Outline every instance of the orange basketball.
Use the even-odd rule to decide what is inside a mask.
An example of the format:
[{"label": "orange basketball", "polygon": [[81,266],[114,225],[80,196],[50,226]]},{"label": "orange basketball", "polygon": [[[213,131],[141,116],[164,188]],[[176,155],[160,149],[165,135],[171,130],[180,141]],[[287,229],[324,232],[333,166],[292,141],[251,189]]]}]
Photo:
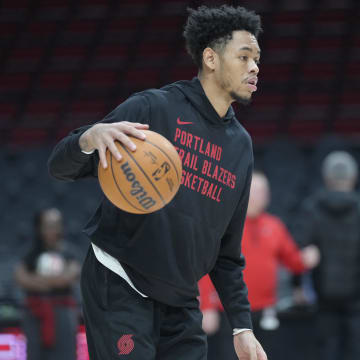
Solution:
[{"label": "orange basketball", "polygon": [[103,168],[99,162],[98,176],[101,187],[104,193],[113,204],[124,211],[137,214],[151,213],[160,209],[170,202],[176,194],[179,188],[182,174],[182,167],[181,160],[174,146],[163,136],[155,132],[147,130],[142,130],[146,135],[146,139],[142,140],[132,137],[132,141],[136,144],[136,150],[132,151],[119,142],[115,142],[122,156],[121,161],[117,161],[108,149],[106,154],[108,165],[107,169]]}]

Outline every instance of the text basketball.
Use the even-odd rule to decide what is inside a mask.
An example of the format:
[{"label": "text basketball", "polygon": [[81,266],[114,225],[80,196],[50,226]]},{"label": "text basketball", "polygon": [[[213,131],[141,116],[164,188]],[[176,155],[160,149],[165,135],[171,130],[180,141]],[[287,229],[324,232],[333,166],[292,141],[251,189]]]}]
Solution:
[{"label": "text basketball", "polygon": [[147,130],[142,130],[146,135],[146,139],[142,140],[132,137],[131,140],[136,144],[136,151],[131,151],[124,145],[116,141],[115,143],[119,150],[122,156],[121,161],[117,161],[115,157],[107,150],[106,155],[108,166],[105,170],[99,162],[98,176],[101,187],[104,193],[111,202],[119,208],[127,212],[139,214],[151,213],[160,209],[170,202],[176,194],[180,185],[182,173],[182,167],[181,160],[174,146],[163,136],[155,132]]}]

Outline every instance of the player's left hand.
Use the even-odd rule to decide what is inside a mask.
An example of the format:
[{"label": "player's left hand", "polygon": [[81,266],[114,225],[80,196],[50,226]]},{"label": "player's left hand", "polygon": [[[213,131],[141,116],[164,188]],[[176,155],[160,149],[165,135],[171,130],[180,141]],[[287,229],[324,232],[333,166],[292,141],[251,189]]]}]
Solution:
[{"label": "player's left hand", "polygon": [[240,333],[234,336],[234,343],[235,351],[237,355],[239,360],[267,360],[267,356],[262,347],[255,337],[251,330],[247,330]]}]

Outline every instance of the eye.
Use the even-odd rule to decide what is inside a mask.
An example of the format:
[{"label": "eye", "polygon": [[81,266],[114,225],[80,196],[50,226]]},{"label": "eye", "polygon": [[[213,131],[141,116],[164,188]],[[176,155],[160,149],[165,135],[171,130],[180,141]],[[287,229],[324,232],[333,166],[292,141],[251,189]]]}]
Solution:
[{"label": "eye", "polygon": [[256,59],[254,60],[257,65],[259,65],[260,64],[260,60],[258,59]]},{"label": "eye", "polygon": [[248,56],[240,56],[239,58],[241,59],[239,60],[246,61],[248,60]]}]

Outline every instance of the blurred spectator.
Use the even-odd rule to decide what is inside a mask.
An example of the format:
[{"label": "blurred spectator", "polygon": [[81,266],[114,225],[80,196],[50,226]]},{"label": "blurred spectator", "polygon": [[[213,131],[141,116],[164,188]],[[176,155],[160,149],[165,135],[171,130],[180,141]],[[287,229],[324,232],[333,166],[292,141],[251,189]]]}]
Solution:
[{"label": "blurred spectator", "polygon": [[[265,212],[270,202],[270,190],[268,180],[262,172],[254,171],[252,180],[247,217],[245,223],[242,241],[242,250],[246,260],[246,266],[244,272],[244,276],[249,292],[249,300],[251,305],[254,331],[256,336],[262,344],[270,359],[273,351],[273,346],[278,342],[276,331],[280,325],[276,313],[275,307],[277,300],[276,294],[277,288],[277,272],[279,264],[283,265],[295,274],[299,274],[314,267],[319,261],[319,250],[311,244],[300,251],[282,221],[278,218]],[[222,337],[226,331],[221,328],[221,306],[215,295],[215,290],[211,285],[210,278],[203,278],[199,283],[201,309],[203,313],[203,327],[208,335],[216,334],[213,341],[209,335],[209,353],[208,359],[216,358],[212,355],[222,350],[222,355],[217,358],[233,359],[228,355],[228,341]]]},{"label": "blurred spectator", "polygon": [[246,267],[244,271],[244,278],[249,290],[249,300],[251,305],[254,330],[256,336],[262,344],[270,359],[277,340],[277,330],[280,326],[275,307],[277,300],[277,271],[280,264],[284,265],[287,269],[296,274],[302,273],[306,270],[314,267],[319,262],[319,252],[315,246],[309,246],[300,251],[282,221],[278,218],[265,212],[270,202],[270,188],[266,175],[255,170],[252,180],[247,217],[245,224],[242,245],[243,253],[246,260]]},{"label": "blurred spectator", "polygon": [[70,245],[63,241],[63,231],[62,216],[59,210],[53,208],[42,211],[35,215],[34,220],[35,239],[33,247],[18,266],[15,271],[15,277],[18,283],[26,293],[26,305],[23,322],[23,329],[27,338],[27,360],[76,360],[76,345],[77,315],[76,304],[73,297],[73,288],[78,280],[80,268],[75,252]]},{"label": "blurred spectator", "polygon": [[303,244],[315,244],[320,250],[321,260],[318,266],[313,271],[313,281],[318,301],[319,360],[347,360],[360,359],[360,207],[359,197],[354,191],[358,175],[358,165],[354,159],[349,153],[342,151],[336,151],[330,153],[325,159],[322,166],[322,174],[326,188],[316,193],[305,201],[297,235]]}]

